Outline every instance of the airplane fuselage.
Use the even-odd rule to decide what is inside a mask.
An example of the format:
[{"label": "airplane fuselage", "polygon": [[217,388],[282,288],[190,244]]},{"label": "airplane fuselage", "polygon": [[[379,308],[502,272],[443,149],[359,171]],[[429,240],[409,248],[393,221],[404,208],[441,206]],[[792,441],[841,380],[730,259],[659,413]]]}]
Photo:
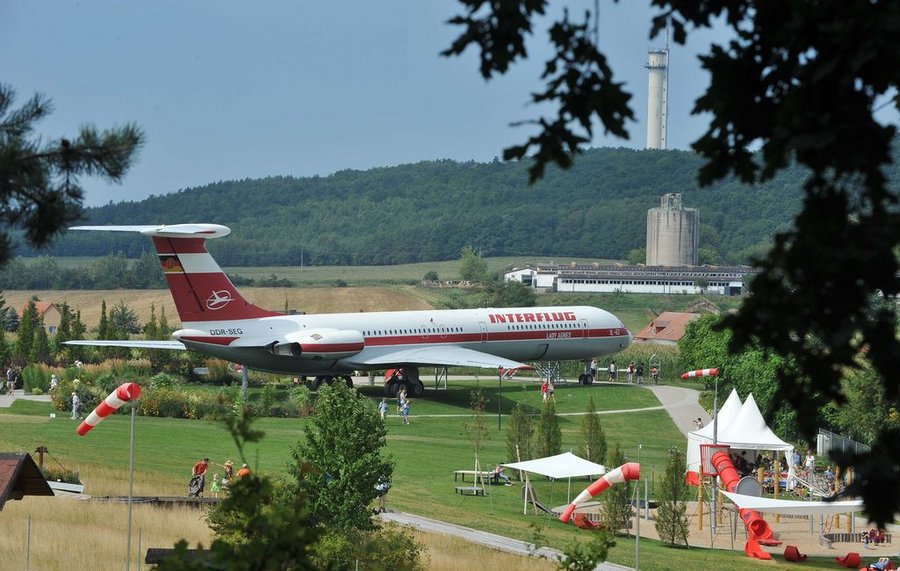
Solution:
[{"label": "airplane fuselage", "polygon": [[[438,310],[277,316],[255,319],[184,323],[184,329],[175,333],[175,338],[196,351],[247,365],[254,369],[298,374],[333,373],[372,369],[371,363],[380,356],[419,349],[446,346],[461,347],[517,361],[547,361],[576,359],[611,354],[628,346],[632,336],[620,320],[608,312],[594,307],[573,307],[503,308],[460,310]],[[272,344],[273,351],[262,352],[257,348]],[[284,347],[293,339],[296,347]],[[303,343],[311,337],[319,337],[312,342]],[[251,346],[241,347],[245,338]]]}]

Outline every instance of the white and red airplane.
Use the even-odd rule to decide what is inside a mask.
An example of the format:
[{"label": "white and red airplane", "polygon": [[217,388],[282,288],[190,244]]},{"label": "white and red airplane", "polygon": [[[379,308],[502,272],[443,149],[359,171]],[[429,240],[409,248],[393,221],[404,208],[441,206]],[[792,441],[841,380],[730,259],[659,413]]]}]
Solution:
[{"label": "white and red airplane", "polygon": [[[71,229],[137,232],[152,238],[183,327],[172,334],[173,341],[73,341],[69,344],[130,347],[148,349],[189,349],[258,370],[316,377],[315,385],[341,377],[349,382],[352,370],[401,369],[403,375],[390,379],[385,388],[394,395],[403,383],[412,397],[425,391],[417,370],[423,366],[455,366],[513,370],[531,368],[525,361],[588,360],[622,350],[629,345],[633,337],[621,320],[604,310],[586,306],[430,310],[304,315],[278,313],[261,308],[244,299],[206,249],[205,240],[227,236],[231,229],[217,224],[181,224],[149,226],[79,226]],[[587,372],[579,379],[584,383],[594,382]]]}]

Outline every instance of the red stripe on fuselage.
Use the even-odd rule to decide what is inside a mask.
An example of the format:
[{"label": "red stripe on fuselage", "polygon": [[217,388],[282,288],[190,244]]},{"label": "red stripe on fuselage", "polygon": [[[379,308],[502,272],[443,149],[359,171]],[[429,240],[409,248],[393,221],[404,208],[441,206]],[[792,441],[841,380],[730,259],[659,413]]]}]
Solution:
[{"label": "red stripe on fuselage", "polygon": [[[587,330],[587,336],[584,329],[560,330],[528,330],[506,331],[487,331],[486,336],[488,342],[513,341],[579,341],[617,337],[626,337],[622,329],[609,328]],[[462,343],[475,343],[485,340],[480,332],[473,333],[433,334],[424,335],[418,334],[374,336],[366,337],[365,345],[369,347],[399,345]]]},{"label": "red stripe on fuselage", "polygon": [[227,346],[239,337],[228,337],[206,336],[193,336],[189,337],[185,336],[180,338],[181,341],[205,343],[208,344],[222,345]]},{"label": "red stripe on fuselage", "polygon": [[365,347],[364,343],[329,344],[319,344],[309,343],[305,344],[301,343],[300,345],[301,353],[334,353],[359,352]]}]

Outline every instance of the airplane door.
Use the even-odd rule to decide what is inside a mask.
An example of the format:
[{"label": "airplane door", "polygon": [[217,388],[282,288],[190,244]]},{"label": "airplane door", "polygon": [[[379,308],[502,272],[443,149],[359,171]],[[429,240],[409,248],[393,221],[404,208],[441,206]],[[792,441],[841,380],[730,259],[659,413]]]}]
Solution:
[{"label": "airplane door", "polygon": [[480,341],[483,343],[488,341],[488,334],[486,325],[483,321],[479,323],[480,327]]},{"label": "airplane door", "polygon": [[585,339],[589,338],[589,330],[587,320],[581,318],[580,323],[582,333],[580,337]]}]

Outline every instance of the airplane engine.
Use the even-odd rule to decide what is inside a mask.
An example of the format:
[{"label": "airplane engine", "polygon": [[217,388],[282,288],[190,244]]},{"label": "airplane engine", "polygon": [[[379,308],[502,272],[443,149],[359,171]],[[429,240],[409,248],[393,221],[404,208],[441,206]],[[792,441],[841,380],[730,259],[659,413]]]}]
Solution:
[{"label": "airplane engine", "polygon": [[365,346],[364,338],[361,332],[354,330],[320,329],[322,330],[303,331],[287,336],[289,343],[279,343],[273,347],[273,351],[276,355],[293,356],[307,359],[324,360],[336,360],[346,358],[357,354],[362,351]]}]

